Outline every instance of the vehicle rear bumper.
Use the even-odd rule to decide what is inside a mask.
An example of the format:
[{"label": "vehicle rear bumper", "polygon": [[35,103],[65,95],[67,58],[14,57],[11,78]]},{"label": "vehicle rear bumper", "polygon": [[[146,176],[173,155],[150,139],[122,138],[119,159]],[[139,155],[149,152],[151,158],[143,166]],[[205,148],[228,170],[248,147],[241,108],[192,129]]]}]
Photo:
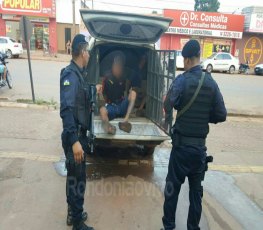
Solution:
[{"label": "vehicle rear bumper", "polygon": [[117,130],[115,135],[111,135],[106,133],[102,127],[102,123],[100,119],[95,119],[94,131],[96,136],[96,139],[107,140],[118,142],[136,143],[137,144],[144,142],[156,142],[160,143],[166,140],[170,139],[170,137],[165,133],[151,121],[145,118],[133,118],[135,119],[131,119],[132,128],[131,133],[126,133],[118,128],[118,124],[121,120],[122,119],[117,119],[111,122],[110,123],[115,126]]}]

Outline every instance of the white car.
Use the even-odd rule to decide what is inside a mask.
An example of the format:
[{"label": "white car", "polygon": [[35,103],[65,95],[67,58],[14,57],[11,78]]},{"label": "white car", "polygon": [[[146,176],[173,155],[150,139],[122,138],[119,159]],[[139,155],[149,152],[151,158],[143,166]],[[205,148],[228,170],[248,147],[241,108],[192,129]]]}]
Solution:
[{"label": "white car", "polygon": [[184,59],[182,55],[182,51],[180,50],[178,51],[176,51],[176,67],[179,69],[184,69]]},{"label": "white car", "polygon": [[8,37],[0,37],[0,50],[1,52],[5,52],[7,54],[8,58],[15,57],[19,58],[19,55],[23,54],[23,49],[22,44],[17,42],[13,39]]},{"label": "white car", "polygon": [[255,66],[254,71],[256,75],[263,75],[263,64],[259,64]]},{"label": "white car", "polygon": [[219,53],[215,53],[209,57],[209,58],[202,61],[201,64],[202,69],[205,70],[210,73],[213,71],[227,71],[231,74],[232,74],[239,69],[239,60],[235,57],[228,53],[221,52]]}]

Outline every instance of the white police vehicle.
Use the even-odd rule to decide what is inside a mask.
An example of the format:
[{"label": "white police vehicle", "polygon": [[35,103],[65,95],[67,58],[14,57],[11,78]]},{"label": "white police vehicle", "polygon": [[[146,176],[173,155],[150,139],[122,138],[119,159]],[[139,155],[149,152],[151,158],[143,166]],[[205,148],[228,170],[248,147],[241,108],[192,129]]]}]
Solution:
[{"label": "white police vehicle", "polygon": [[[88,76],[90,82],[96,84],[101,83],[103,74],[110,67],[105,60],[112,52],[121,51],[125,56],[125,75],[128,77],[137,66],[138,60],[142,54],[147,54],[148,59],[147,68],[147,97],[145,113],[145,117],[138,117],[134,116],[130,120],[132,127],[131,133],[126,133],[118,129],[115,136],[106,133],[102,127],[100,119],[98,115],[95,120],[95,127],[96,143],[100,145],[121,146],[127,146],[133,144],[144,146],[147,153],[153,153],[155,146],[168,139],[168,133],[172,123],[171,118],[164,126],[164,120],[163,99],[171,83],[175,77],[175,71],[171,71],[176,65],[169,60],[169,57],[175,56],[176,51],[169,51],[155,50],[155,44],[161,36],[168,28],[172,20],[168,18],[133,14],[91,10],[84,9],[80,11],[83,21],[92,37],[90,40],[89,45],[91,56],[88,68]],[[117,119],[110,122],[117,127],[120,119]]]}]

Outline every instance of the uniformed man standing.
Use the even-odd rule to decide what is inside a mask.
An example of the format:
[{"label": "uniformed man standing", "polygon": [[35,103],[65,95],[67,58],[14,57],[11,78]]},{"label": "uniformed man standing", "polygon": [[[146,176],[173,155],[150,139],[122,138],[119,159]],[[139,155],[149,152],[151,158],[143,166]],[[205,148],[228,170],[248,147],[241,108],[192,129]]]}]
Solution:
[{"label": "uniformed man standing", "polygon": [[204,174],[206,167],[206,138],[209,132],[209,123],[225,122],[227,114],[222,96],[216,83],[213,79],[210,74],[202,72],[200,65],[200,46],[197,40],[191,40],[187,42],[182,51],[182,55],[184,58],[184,64],[185,72],[177,77],[172,84],[166,98],[164,103],[165,111],[170,114],[174,107],[177,111],[177,116],[176,121],[171,131],[172,135],[173,146],[170,157],[165,189],[165,195],[163,223],[165,230],[171,230],[176,228],[175,216],[180,189],[185,180],[185,177],[188,177],[189,187],[189,195],[190,205],[188,213],[187,230],[198,230],[202,209],[202,203],[203,189],[201,183],[204,178]]},{"label": "uniformed man standing", "polygon": [[73,230],[91,230],[94,228],[86,226],[84,222],[87,220],[87,213],[83,212],[84,196],[86,184],[86,171],[85,156],[88,151],[88,141],[86,135],[86,133],[89,128],[89,111],[90,113],[89,101],[91,97],[91,92],[90,87],[83,78],[84,74],[84,70],[88,63],[89,59],[88,43],[85,35],[77,34],[72,43],[72,62],[61,72],[60,87],[60,99],[61,103],[60,114],[63,123],[62,144],[66,157],[67,176],[66,189],[68,208],[67,225],[73,225]]}]

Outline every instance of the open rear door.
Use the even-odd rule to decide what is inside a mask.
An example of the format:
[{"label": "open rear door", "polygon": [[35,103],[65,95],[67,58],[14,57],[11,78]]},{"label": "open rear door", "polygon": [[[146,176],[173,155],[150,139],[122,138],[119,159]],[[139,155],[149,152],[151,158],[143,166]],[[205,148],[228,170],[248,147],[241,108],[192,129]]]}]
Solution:
[{"label": "open rear door", "polygon": [[175,78],[176,66],[176,51],[166,50],[153,50],[149,52],[148,63],[147,89],[147,97],[146,116],[160,128],[169,135],[170,133],[170,129],[172,125],[173,117],[173,111],[169,114],[165,114],[164,109],[164,100],[172,82]]},{"label": "open rear door", "polygon": [[145,44],[152,44],[158,41],[162,34],[167,30],[169,26],[173,19],[162,17],[148,16],[135,14],[115,12],[104,11],[94,10],[81,9],[80,13],[84,23],[90,33],[94,38],[110,42],[125,42]]}]

